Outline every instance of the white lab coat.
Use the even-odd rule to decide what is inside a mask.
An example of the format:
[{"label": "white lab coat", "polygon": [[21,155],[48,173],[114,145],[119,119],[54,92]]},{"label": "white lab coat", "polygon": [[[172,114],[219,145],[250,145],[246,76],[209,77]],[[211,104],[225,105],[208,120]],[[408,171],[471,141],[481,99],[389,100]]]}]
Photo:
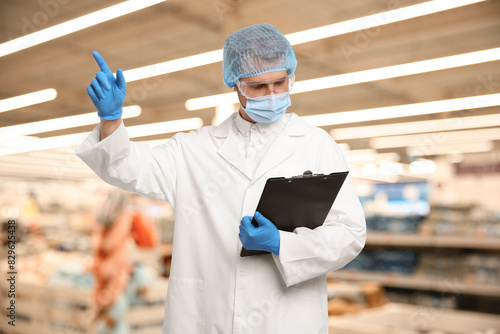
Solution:
[{"label": "white lab coat", "polygon": [[232,122],[235,113],[219,126],[208,126],[186,133],[178,133],[166,142],[151,149],[146,143],[131,142],[123,124],[110,136],[101,141],[99,124],[75,152],[103,181],[126,190],[171,203],[175,213],[173,256],[165,309],[163,334],[225,334],[268,333],[299,334],[328,333],[326,273],[341,268],[358,255],[364,245],[366,232],[364,214],[349,176],[345,182],[324,224],[316,229],[298,228],[292,233],[280,231],[280,255],[269,254],[242,258],[239,254],[242,246],[238,237],[240,221],[243,216],[253,215],[265,183],[269,177],[300,175],[307,169],[315,173],[328,173],[347,170],[347,165],[339,147],[324,130],[311,126],[293,113],[284,129],[277,134],[254,174],[250,175],[244,167],[245,158],[238,145]]}]

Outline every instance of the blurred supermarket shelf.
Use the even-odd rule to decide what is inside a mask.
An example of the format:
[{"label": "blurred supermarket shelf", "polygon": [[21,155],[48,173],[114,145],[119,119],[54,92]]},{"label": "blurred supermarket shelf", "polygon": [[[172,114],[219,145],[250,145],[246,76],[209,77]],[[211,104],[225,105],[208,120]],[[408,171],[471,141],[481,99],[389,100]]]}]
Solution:
[{"label": "blurred supermarket shelf", "polygon": [[440,247],[459,248],[482,249],[500,250],[500,238],[477,237],[457,236],[431,235],[427,236],[419,234],[402,234],[368,231],[366,243],[368,245],[393,246],[418,247]]},{"label": "blurred supermarket shelf", "polygon": [[476,312],[465,311],[449,310],[417,305],[410,305],[398,303],[390,303],[383,306],[364,310],[358,313],[329,317],[329,332],[337,334],[387,334],[391,333],[404,334],[438,333],[442,334],[447,333],[497,333],[500,326],[500,318],[496,315],[489,315]]},{"label": "blurred supermarket shelf", "polygon": [[[92,289],[88,288],[61,285],[55,286],[46,285],[39,282],[17,282],[17,305],[16,334],[46,333],[57,334],[77,333],[86,334],[97,334],[96,326],[92,321],[95,315],[95,306],[92,301]],[[142,298],[141,304],[133,305],[127,310],[125,318],[131,329],[130,334],[151,334],[160,332],[163,323],[164,303],[168,286],[168,279],[158,278],[151,282]],[[0,300],[0,306],[5,310],[10,300]],[[6,322],[1,322],[0,327],[0,334],[2,329],[6,330]],[[0,295],[6,288],[5,284],[0,284]],[[7,315],[5,311],[0,311],[3,319]]]},{"label": "blurred supermarket shelf", "polygon": [[389,273],[366,272],[355,270],[338,270],[327,274],[327,279],[334,280],[361,281],[373,281],[378,282],[388,287],[405,288],[423,290],[440,291],[438,292],[457,294],[455,295],[463,294],[482,295],[500,297],[500,286],[483,284],[468,283],[452,278],[430,278],[423,276],[413,274],[409,275]]}]

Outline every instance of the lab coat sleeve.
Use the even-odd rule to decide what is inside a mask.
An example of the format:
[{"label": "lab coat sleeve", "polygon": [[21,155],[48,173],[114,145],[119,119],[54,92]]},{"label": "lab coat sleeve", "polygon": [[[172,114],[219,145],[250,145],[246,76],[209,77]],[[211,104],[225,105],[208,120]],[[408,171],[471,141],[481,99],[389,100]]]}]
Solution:
[{"label": "lab coat sleeve", "polygon": [[[305,227],[296,228],[293,232],[280,231],[280,244],[279,255],[272,254],[286,286],[290,286],[325,274],[330,271],[340,269],[356,257],[364,247],[366,236],[366,226],[364,212],[354,188],[350,175],[348,175],[323,225],[318,227],[313,230]],[[319,165],[320,173],[330,173],[336,171],[345,171],[349,169],[340,148],[329,135],[325,139]]]},{"label": "lab coat sleeve", "polygon": [[100,125],[97,125],[76,150],[75,154],[81,159],[105,182],[127,191],[153,198],[166,201],[174,205],[174,193],[176,178],[177,140],[172,138],[160,145],[151,148],[147,143],[143,143],[130,141],[129,135],[122,121],[121,125],[110,135],[100,141]]}]

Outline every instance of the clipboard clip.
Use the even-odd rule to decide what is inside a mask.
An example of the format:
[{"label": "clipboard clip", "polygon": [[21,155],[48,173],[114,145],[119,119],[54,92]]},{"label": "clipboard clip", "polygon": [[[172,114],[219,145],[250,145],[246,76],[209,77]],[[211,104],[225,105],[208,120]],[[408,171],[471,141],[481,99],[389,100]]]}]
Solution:
[{"label": "clipboard clip", "polygon": [[320,176],[325,174],[320,173],[322,174],[313,174],[312,171],[308,170],[307,170],[301,175],[293,176],[290,178],[294,179],[292,178],[302,178],[316,176]]}]

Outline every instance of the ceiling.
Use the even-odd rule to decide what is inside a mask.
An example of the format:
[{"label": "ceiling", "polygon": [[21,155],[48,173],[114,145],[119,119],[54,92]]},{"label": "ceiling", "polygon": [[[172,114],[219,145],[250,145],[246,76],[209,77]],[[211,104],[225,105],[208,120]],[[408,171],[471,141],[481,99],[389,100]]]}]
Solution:
[{"label": "ceiling", "polygon": [[[289,1],[243,0],[170,0],[0,58],[0,100],[48,88],[55,88],[59,94],[53,101],[0,113],[0,127],[87,113],[94,109],[85,89],[99,69],[92,58],[92,50],[99,50],[113,71],[119,68],[126,70],[210,51],[221,49],[225,38],[232,32],[248,25],[265,22],[270,23],[287,34],[424,2],[419,0],[337,0]],[[294,46],[298,64],[296,75],[298,81],[442,57],[500,47],[500,0],[491,0],[374,28],[323,39]],[[291,111],[302,116],[416,103],[472,96],[500,92],[500,60],[479,64],[293,95]],[[186,99],[231,92],[222,82],[221,62],[128,83],[126,105],[139,104],[143,113],[138,117],[125,120],[127,126],[194,117],[201,117],[205,125],[210,125],[215,115],[215,108],[188,111],[184,106]],[[0,4],[0,43],[107,7],[122,1],[74,0],[2,0]],[[74,147],[0,156],[0,177],[83,179],[93,175],[73,154]],[[460,114],[444,113],[360,123],[354,125],[369,125],[499,113],[500,107],[463,110]],[[81,127],[37,134],[40,138],[93,130],[94,124]],[[353,149],[369,149],[368,138],[344,141]],[[169,134],[137,138],[136,140],[167,139],[174,134]],[[403,148],[379,150],[382,152],[399,152],[405,161]],[[324,126],[325,130],[353,125]],[[491,128],[500,128],[500,124],[491,124]],[[494,149],[500,149],[498,140]]]}]

